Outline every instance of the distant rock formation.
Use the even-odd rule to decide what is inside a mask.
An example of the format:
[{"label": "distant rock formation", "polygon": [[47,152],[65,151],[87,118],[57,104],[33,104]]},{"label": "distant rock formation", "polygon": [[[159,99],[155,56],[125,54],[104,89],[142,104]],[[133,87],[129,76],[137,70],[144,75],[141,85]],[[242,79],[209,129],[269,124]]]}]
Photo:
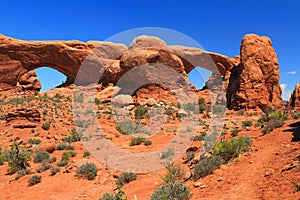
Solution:
[{"label": "distant rock formation", "polygon": [[[243,38],[241,46],[241,55],[233,58],[211,52],[206,52],[201,49],[181,46],[169,46],[163,41],[157,37],[145,36],[140,36],[134,39],[129,47],[122,44],[115,44],[110,42],[90,41],[85,43],[78,41],[49,41],[45,42],[16,40],[0,34],[0,90],[18,87],[23,90],[39,90],[41,86],[33,70],[45,66],[55,69],[67,76],[67,85],[75,82],[88,84],[97,79],[104,87],[108,85],[116,85],[121,78],[130,70],[134,69],[138,66],[145,65],[150,67],[146,71],[150,73],[143,74],[145,71],[135,71],[135,75],[127,78],[134,79],[139,76],[141,81],[151,81],[151,75],[153,75],[153,68],[151,72],[151,63],[159,64],[170,67],[180,74],[182,78],[179,78],[169,73],[165,78],[177,83],[187,80],[187,74],[197,66],[201,66],[215,73],[207,82],[207,88],[213,91],[223,90],[227,95],[218,99],[227,99],[227,107],[231,109],[245,109],[258,107],[264,109],[267,107],[277,107],[283,104],[281,97],[281,90],[279,84],[279,71],[277,58],[270,39],[266,37],[262,37],[252,34],[247,35]],[[163,74],[166,72],[155,69],[155,74]],[[81,65],[89,65],[82,71]]]},{"label": "distant rock formation", "polygon": [[290,98],[287,104],[288,107],[296,109],[300,109],[300,84],[298,84],[295,86],[295,90],[292,93]]}]

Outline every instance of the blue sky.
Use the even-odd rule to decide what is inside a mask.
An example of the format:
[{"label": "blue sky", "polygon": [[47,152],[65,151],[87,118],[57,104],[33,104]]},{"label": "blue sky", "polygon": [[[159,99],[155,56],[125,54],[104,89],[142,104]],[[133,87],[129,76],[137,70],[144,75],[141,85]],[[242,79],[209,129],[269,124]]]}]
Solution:
[{"label": "blue sky", "polygon": [[[206,1],[167,1],[144,1],[138,0],[124,1],[68,0],[60,1],[56,0],[48,1],[21,0],[9,1],[1,1],[0,22],[0,33],[13,37],[26,40],[66,40],[75,39],[83,41],[94,40],[104,40],[123,31],[135,28],[146,27],[160,27],[172,29],[187,35],[202,45],[206,50],[220,53],[231,57],[239,54],[240,43],[243,36],[248,33],[255,33],[261,35],[266,35],[271,38],[279,60],[281,75],[281,84],[288,90],[293,90],[296,83],[300,82],[299,74],[300,56],[300,1],[295,0],[285,1],[266,0],[262,1],[255,0],[233,1],[218,0]],[[45,77],[55,77],[52,72],[46,72]]]}]

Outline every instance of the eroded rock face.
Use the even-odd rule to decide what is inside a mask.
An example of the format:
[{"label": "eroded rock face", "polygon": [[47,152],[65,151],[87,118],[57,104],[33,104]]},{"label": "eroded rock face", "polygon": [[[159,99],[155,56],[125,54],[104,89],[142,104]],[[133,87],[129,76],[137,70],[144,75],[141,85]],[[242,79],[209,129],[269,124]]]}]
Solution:
[{"label": "eroded rock face", "polygon": [[288,106],[289,107],[294,108],[298,110],[300,109],[300,84],[298,84],[295,86],[295,90],[292,92],[291,97],[287,104]]},{"label": "eroded rock face", "polygon": [[231,75],[228,88],[227,95],[228,104],[229,108],[239,109],[244,108],[253,108],[258,107],[262,109],[269,107],[278,107],[284,104],[281,95],[281,90],[279,82],[279,69],[277,57],[272,45],[270,38],[263,36],[261,37],[254,34],[249,34],[242,38],[240,64],[231,69]]},{"label": "eroded rock face", "polygon": [[[279,85],[279,74],[277,57],[269,38],[250,34],[243,37],[241,48],[241,55],[233,58],[195,48],[180,46],[169,46],[163,41],[157,37],[141,36],[134,39],[129,48],[122,44],[116,44],[109,42],[90,41],[86,43],[75,41],[51,41],[47,42],[23,41],[0,35],[0,89],[19,86],[24,90],[40,90],[40,84],[33,70],[40,67],[46,66],[57,70],[67,76],[67,83],[84,84],[99,82],[104,86],[115,85],[121,88],[121,94],[139,94],[138,92],[124,93],[124,84],[129,90],[133,88],[138,89],[145,84],[152,84],[163,85],[162,87],[169,87],[171,81],[174,86],[170,91],[177,90],[176,85],[182,86],[181,82],[187,82],[187,74],[197,66],[208,69],[214,73],[207,86],[213,92],[219,93],[224,90],[226,94],[226,98],[216,93],[215,97],[221,101],[227,99],[228,108],[238,109],[275,107],[280,106],[283,102],[281,98],[281,89]],[[182,90],[195,89],[187,86]],[[130,85],[133,79],[138,84]],[[168,66],[171,70],[159,66]],[[82,71],[82,66],[87,66]],[[143,71],[139,66],[144,66]],[[129,71],[133,71],[130,76]],[[118,85],[119,81],[123,84]]]}]

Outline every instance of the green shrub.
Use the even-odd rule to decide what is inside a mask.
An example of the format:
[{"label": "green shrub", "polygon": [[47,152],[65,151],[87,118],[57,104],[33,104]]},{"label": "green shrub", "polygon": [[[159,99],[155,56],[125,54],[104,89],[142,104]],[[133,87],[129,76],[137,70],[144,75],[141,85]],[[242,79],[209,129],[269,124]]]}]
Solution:
[{"label": "green shrub", "polygon": [[90,153],[92,152],[86,151],[85,151],[83,155],[83,157],[87,157],[92,154]]},{"label": "green shrub", "polygon": [[150,199],[151,200],[186,200],[190,199],[191,195],[190,191],[188,187],[183,185],[183,183],[173,182],[171,183],[162,185],[153,193]]},{"label": "green shrub", "polygon": [[49,160],[50,163],[52,163],[57,161],[57,157],[55,155],[53,158],[52,156]]},{"label": "green shrub", "polygon": [[172,116],[173,114],[173,109],[170,107],[166,108],[166,110],[164,111],[164,115],[165,114],[169,116]]},{"label": "green shrub", "polygon": [[108,193],[106,193],[98,200],[127,200],[127,196],[126,196],[124,191],[122,189],[120,185],[117,186],[118,190],[117,194],[113,195]]},{"label": "green shrub", "polygon": [[67,165],[68,164],[68,160],[62,160],[58,162],[57,165],[58,167],[62,167]]},{"label": "green shrub", "polygon": [[130,142],[130,146],[132,146],[139,145],[145,141],[145,138],[139,136],[137,137],[132,137]]},{"label": "green shrub", "polygon": [[93,163],[87,162],[89,163],[85,163],[79,166],[76,171],[76,175],[79,177],[86,178],[89,180],[93,180],[97,175],[97,173],[98,169],[94,163]]},{"label": "green shrub", "polygon": [[242,121],[242,126],[245,130],[246,127],[249,127],[253,125],[252,122],[253,121],[247,120],[246,121]]},{"label": "green shrub", "polygon": [[284,123],[284,121],[282,120],[275,119],[271,121],[260,131],[264,134],[266,134],[272,131],[276,128],[282,127]]},{"label": "green shrub", "polygon": [[17,176],[16,174],[15,180],[16,180],[26,175],[31,174],[31,171],[28,169],[24,169],[17,171]]},{"label": "green shrub", "polygon": [[117,185],[121,185],[121,186],[125,184],[130,182],[131,181],[136,180],[137,177],[135,173],[131,172],[126,172],[122,173],[120,177],[119,176],[116,182]]},{"label": "green shrub", "polygon": [[230,139],[230,141],[223,141],[217,144],[213,149],[213,155],[218,156],[219,156],[226,162],[230,161],[230,160],[239,156],[239,154],[240,154],[249,150],[250,150],[252,144],[252,140],[248,137],[246,137],[242,136],[244,137],[234,138]]},{"label": "green shrub", "polygon": [[41,182],[42,177],[38,175],[33,175],[35,176],[31,176],[28,180],[29,185],[31,186],[37,184]]},{"label": "green shrub", "polygon": [[3,155],[2,149],[0,149],[0,166],[4,164],[5,160],[5,157]]},{"label": "green shrub", "polygon": [[196,110],[196,105],[193,103],[188,103],[184,105],[183,104],[183,109],[187,111],[195,112]]},{"label": "green shrub", "polygon": [[231,136],[234,137],[238,135],[239,130],[236,128],[234,129],[232,129],[231,132]]},{"label": "green shrub", "polygon": [[49,160],[50,156],[50,153],[46,151],[39,151],[41,152],[37,152],[34,157],[34,162],[39,163],[44,161]]},{"label": "green shrub", "polygon": [[217,156],[213,156],[211,157],[206,157],[200,160],[200,162],[195,165],[194,172],[192,177],[196,180],[196,179],[203,178],[210,174],[216,169],[220,167],[224,162],[224,161],[221,157]]},{"label": "green shrub", "polygon": [[124,121],[122,122],[118,122],[117,125],[117,130],[122,134],[126,135],[134,133],[134,131],[136,128],[136,124],[131,121]]},{"label": "green shrub", "polygon": [[272,112],[268,115],[269,119],[274,120],[288,120],[288,116],[287,115],[282,113],[279,111],[275,112]]},{"label": "green shrub", "polygon": [[300,118],[300,112],[297,112],[293,114],[293,118],[296,119]]},{"label": "green shrub", "polygon": [[29,165],[29,162],[31,158],[30,152],[22,148],[20,148],[18,144],[14,143],[9,151],[4,151],[4,157],[5,159],[8,163],[10,168],[9,170],[9,174],[13,174],[20,170],[26,170]]},{"label": "green shrub", "polygon": [[[31,137],[29,140],[28,138],[28,143],[35,145],[37,145],[41,143],[41,140],[39,139],[34,138],[32,139]],[[33,128],[32,130],[34,130]]]},{"label": "green shrub", "polygon": [[47,130],[51,129],[50,128],[50,123],[49,122],[45,122],[42,126],[42,129]]},{"label": "green shrub", "polygon": [[58,145],[57,143],[56,150],[74,150],[74,147],[71,145],[70,145],[63,143],[59,143]]},{"label": "green shrub", "polygon": [[207,110],[205,98],[199,98],[198,102],[199,106],[199,112],[202,113],[206,110]]},{"label": "green shrub", "polygon": [[50,169],[50,175],[52,176],[59,172],[60,170],[60,168],[59,167],[55,167],[51,166]]},{"label": "green shrub", "polygon": [[206,132],[202,132],[202,133],[192,136],[191,139],[193,141],[203,141],[205,136],[206,136],[207,133]]},{"label": "green shrub", "polygon": [[147,111],[148,111],[148,108],[144,106],[139,105],[139,107],[138,105],[134,111],[135,115],[135,119],[139,121],[145,118],[149,118],[149,115]]},{"label": "green shrub", "polygon": [[152,141],[148,140],[145,140],[144,143],[145,147],[146,146],[152,145]]},{"label": "green shrub", "polygon": [[205,140],[204,146],[207,152],[208,151],[209,151],[214,147],[217,140],[219,136],[220,135],[216,132],[213,132],[213,133],[204,137],[204,142]]},{"label": "green shrub", "polygon": [[170,148],[166,151],[161,153],[161,155],[160,159],[164,159],[169,158],[174,155],[174,148]]},{"label": "green shrub", "polygon": [[40,166],[37,170],[38,174],[39,173],[43,172],[47,170],[52,166],[49,164],[44,164],[40,165]]},{"label": "green shrub", "polygon": [[163,183],[171,183],[182,180],[184,177],[186,173],[186,172],[182,166],[178,164],[173,163],[166,166],[167,171],[166,175],[161,179],[165,182]]},{"label": "green shrub", "polygon": [[226,107],[221,105],[214,105],[212,108],[213,115],[214,114],[221,114],[225,113],[226,109]]},{"label": "green shrub", "polygon": [[73,128],[70,133],[70,135],[71,136],[65,137],[61,140],[64,142],[72,143],[73,142],[81,141],[82,135],[83,134],[78,133],[78,131],[74,128]]}]

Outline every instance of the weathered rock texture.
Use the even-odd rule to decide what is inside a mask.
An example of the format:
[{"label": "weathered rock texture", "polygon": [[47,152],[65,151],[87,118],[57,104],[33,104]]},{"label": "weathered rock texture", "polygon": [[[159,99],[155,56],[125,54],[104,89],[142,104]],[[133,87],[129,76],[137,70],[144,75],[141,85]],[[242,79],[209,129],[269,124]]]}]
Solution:
[{"label": "weathered rock texture", "polygon": [[290,99],[287,104],[289,107],[297,109],[300,109],[300,84],[297,84],[294,91],[292,93]]},{"label": "weathered rock texture", "polygon": [[279,69],[277,57],[272,45],[270,38],[264,36],[260,37],[254,34],[249,34],[242,39],[241,50],[240,64],[230,69],[230,75],[227,93],[227,97],[228,107],[237,109],[246,108],[253,108],[258,107],[262,109],[269,107],[280,107],[283,103],[281,95],[281,90],[279,82],[280,75],[279,74]]},{"label": "weathered rock texture", "polygon": [[[122,44],[116,44],[108,42],[102,42],[90,41],[86,43],[75,41],[52,41],[46,42],[24,41],[13,39],[0,34],[0,89],[19,86],[24,90],[39,90],[41,86],[33,70],[45,66],[55,69],[67,76],[67,83],[84,84],[99,82],[104,86],[111,85],[116,85],[121,88],[121,91],[141,88],[143,83],[166,86],[179,85],[187,81],[187,74],[198,65],[213,72],[212,78],[208,81],[207,88],[216,93],[225,90],[227,99],[227,106],[234,109],[259,107],[263,109],[267,107],[274,107],[282,105],[281,92],[279,84],[279,74],[277,57],[269,38],[250,34],[243,37],[241,48],[241,55],[233,58],[210,52],[206,52],[200,49],[181,46],[167,46],[165,42],[156,37],[144,36],[136,37],[128,48]],[[166,66],[173,70],[167,70],[161,66]],[[131,84],[133,79],[136,84]],[[183,94],[188,97],[188,92]]]}]

